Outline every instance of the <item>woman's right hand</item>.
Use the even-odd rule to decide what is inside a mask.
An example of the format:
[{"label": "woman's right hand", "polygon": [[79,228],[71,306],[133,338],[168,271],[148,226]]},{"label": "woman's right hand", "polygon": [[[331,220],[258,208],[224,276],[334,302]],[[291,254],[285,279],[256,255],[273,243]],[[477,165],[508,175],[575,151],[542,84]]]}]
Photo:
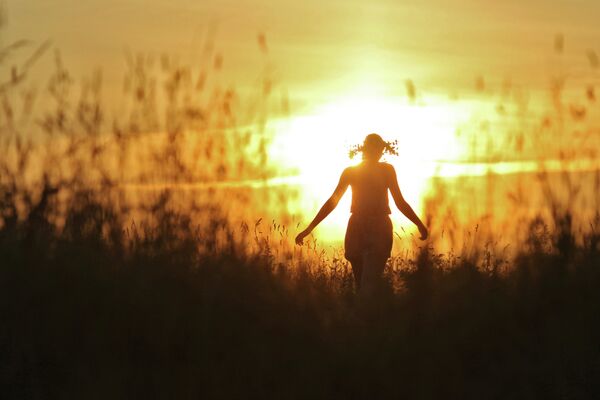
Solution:
[{"label": "woman's right hand", "polygon": [[425,240],[428,238],[429,234],[428,233],[428,229],[423,225],[418,226],[418,227],[420,235],[420,240]]}]

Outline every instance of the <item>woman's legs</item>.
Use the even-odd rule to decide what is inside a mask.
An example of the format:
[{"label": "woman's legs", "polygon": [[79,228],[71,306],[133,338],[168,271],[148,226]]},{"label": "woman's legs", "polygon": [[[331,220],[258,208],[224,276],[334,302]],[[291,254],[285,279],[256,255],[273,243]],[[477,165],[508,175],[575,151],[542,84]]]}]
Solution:
[{"label": "woman's legs", "polygon": [[360,290],[361,284],[362,272],[363,268],[362,264],[362,260],[355,260],[350,262],[351,264],[356,290]]},{"label": "woman's legs", "polygon": [[351,263],[355,284],[357,292],[365,293],[374,291],[379,286],[388,256],[374,256],[364,252],[362,259],[352,260]]},{"label": "woman's legs", "polygon": [[345,256],[350,262],[352,267],[355,284],[357,291],[365,291],[365,286],[367,286],[366,291],[375,290],[380,280],[388,258],[389,258],[393,240],[393,230],[391,221],[388,215],[370,216],[352,214],[349,220],[345,238]]},{"label": "woman's legs", "polygon": [[366,253],[363,257],[361,278],[360,291],[364,294],[374,294],[380,285],[384,268],[387,260],[387,257],[378,256]]}]

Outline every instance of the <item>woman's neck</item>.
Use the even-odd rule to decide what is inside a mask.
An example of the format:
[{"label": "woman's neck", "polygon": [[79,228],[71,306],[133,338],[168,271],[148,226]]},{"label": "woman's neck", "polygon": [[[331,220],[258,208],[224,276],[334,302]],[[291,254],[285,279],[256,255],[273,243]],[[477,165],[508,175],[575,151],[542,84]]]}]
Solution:
[{"label": "woman's neck", "polygon": [[368,164],[375,164],[379,163],[379,159],[371,159],[365,158],[364,160],[363,158],[363,163]]}]

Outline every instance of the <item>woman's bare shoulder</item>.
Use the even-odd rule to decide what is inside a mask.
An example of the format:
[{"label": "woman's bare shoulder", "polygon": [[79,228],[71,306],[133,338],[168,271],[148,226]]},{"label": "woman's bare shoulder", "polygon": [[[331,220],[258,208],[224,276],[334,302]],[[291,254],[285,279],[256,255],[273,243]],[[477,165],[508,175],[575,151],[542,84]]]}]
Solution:
[{"label": "woman's bare shoulder", "polygon": [[359,165],[352,165],[347,167],[343,170],[342,174],[351,174],[355,172],[359,167]]},{"label": "woman's bare shoulder", "polygon": [[384,171],[388,173],[395,173],[395,169],[393,165],[386,162],[381,162],[379,163]]},{"label": "woman's bare shoulder", "polygon": [[349,166],[344,169],[341,174],[341,179],[347,179],[345,180],[352,179],[350,178],[354,175],[356,168],[356,166]]}]

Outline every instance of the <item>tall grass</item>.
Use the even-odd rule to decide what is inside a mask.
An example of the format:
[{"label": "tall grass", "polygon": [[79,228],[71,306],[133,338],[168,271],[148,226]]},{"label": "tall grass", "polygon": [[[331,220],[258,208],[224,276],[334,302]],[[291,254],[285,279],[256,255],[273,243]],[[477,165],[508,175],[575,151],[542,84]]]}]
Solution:
[{"label": "tall grass", "polygon": [[[292,217],[280,213],[281,219],[244,219],[244,210],[260,210],[273,199],[285,206],[290,193],[276,189],[249,191],[234,187],[237,179],[263,179],[278,173],[268,158],[265,125],[274,107],[272,82],[263,75],[258,93],[245,103],[232,88],[212,87],[209,78],[222,64],[217,57],[197,71],[165,57],[153,60],[143,56],[130,56],[124,90],[127,107],[114,116],[107,115],[101,97],[101,75],[95,74],[79,88],[56,53],[56,68],[43,95],[47,106],[41,117],[31,112],[33,99],[24,76],[1,85],[0,236],[0,385],[3,398],[263,398],[591,398],[598,394],[600,313],[600,216],[597,212],[582,219],[573,205],[579,195],[576,183],[563,179],[568,188],[565,204],[553,195],[556,181],[539,175],[549,206],[528,217],[512,219],[522,234],[508,252],[492,226],[471,225],[451,208],[455,201],[444,182],[427,204],[428,221],[436,235],[454,235],[449,252],[436,251],[436,241],[394,255],[386,268],[384,282],[375,296],[365,298],[355,294],[351,272],[340,251],[330,256],[314,241],[306,248],[293,247],[289,239],[295,235]],[[175,191],[167,186],[197,183],[205,184],[202,191]],[[220,192],[215,184],[232,183]],[[132,190],[137,184],[149,190]]]},{"label": "tall grass", "polygon": [[[380,397],[562,397],[589,398],[597,394],[600,353],[598,345],[600,304],[599,221],[580,245],[575,244],[567,219],[552,232],[539,220],[529,224],[529,239],[510,262],[481,247],[460,255],[432,253],[425,247],[413,257],[395,258],[386,272],[386,283],[374,298],[362,298],[355,295],[347,266],[309,262],[291,269],[290,264],[276,262],[269,252],[251,253],[227,238],[228,249],[211,246],[222,231],[216,222],[207,230],[197,230],[186,216],[157,208],[158,227],[129,226],[125,231],[118,212],[86,195],[75,197],[63,227],[58,231],[44,218],[51,203],[43,196],[26,219],[0,229],[1,346],[3,395],[10,398],[203,397],[349,398]],[[223,230],[233,238],[232,227]]]}]

